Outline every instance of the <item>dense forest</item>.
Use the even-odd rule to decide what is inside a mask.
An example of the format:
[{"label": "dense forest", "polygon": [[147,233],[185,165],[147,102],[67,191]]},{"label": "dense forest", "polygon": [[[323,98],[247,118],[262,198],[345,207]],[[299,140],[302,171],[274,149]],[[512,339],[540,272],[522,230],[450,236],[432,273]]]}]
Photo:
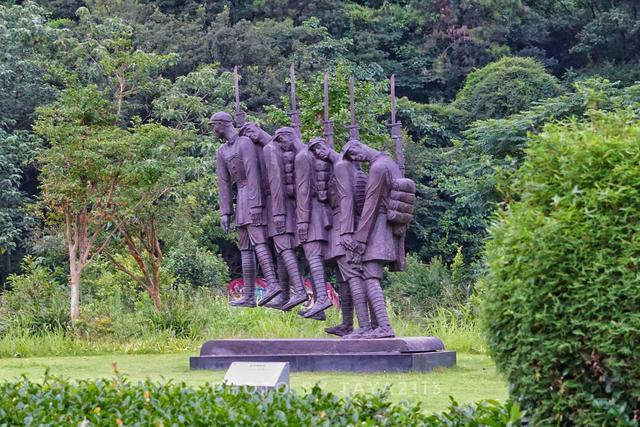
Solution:
[{"label": "dense forest", "polygon": [[[636,0],[34,0],[0,0],[0,358],[196,352],[204,340],[220,338],[317,338],[325,335],[325,326],[338,320],[339,310],[326,310],[327,323],[301,318],[296,311],[230,308],[227,285],[242,272],[236,232],[225,233],[220,226],[215,154],[221,143],[207,124],[212,112],[235,110],[233,67],[238,68],[241,109],[268,132],[290,124],[290,64],[294,65],[302,136],[305,142],[323,133],[323,73],[329,73],[328,103],[337,149],[346,142],[350,124],[349,79],[355,80],[355,112],[362,141],[376,149],[395,153],[390,133],[390,75],[396,75],[397,116],[402,123],[406,175],[417,184],[414,218],[406,235],[407,270],[382,277],[386,305],[397,336],[435,336],[461,354],[456,387],[488,394],[493,370],[482,355],[473,360],[470,353],[490,353],[509,390],[511,402],[459,406],[453,398],[451,412],[425,422],[418,407],[393,406],[384,393],[345,402],[316,385],[308,395],[282,394],[250,401],[236,393],[224,394],[252,411],[247,423],[255,425],[254,403],[283,423],[281,413],[326,422],[343,401],[353,415],[338,414],[345,424],[371,416],[378,423],[453,425],[519,425],[524,416],[528,425],[598,425],[637,426],[640,421],[640,285],[640,1]],[[128,412],[145,418],[151,405],[169,419],[175,412],[150,402],[163,401],[197,419],[231,414],[237,424],[239,410],[205,388],[195,394],[167,384],[166,400],[153,385],[125,386],[114,362],[115,380],[63,385],[46,374],[43,382],[0,383],[0,413],[21,419],[55,419],[62,410],[96,418]],[[421,399],[437,400],[450,390],[420,376]],[[145,361],[160,374],[183,374],[165,363]],[[119,397],[93,405],[99,389]],[[400,394],[409,393],[410,376],[402,375]],[[69,372],[87,373],[71,358]],[[40,369],[42,363],[31,360],[19,364]],[[396,381],[387,372],[380,381]],[[121,400],[123,391],[136,398]]]},{"label": "dense forest", "polygon": [[348,120],[348,77],[355,76],[357,113],[363,139],[376,147],[388,147],[388,75],[396,74],[400,118],[404,124],[407,173],[418,184],[419,204],[407,240],[410,268],[425,279],[419,286],[400,275],[386,284],[399,297],[442,293],[431,286],[446,276],[461,299],[470,297],[477,277],[484,269],[483,252],[486,230],[495,213],[518,197],[505,189],[511,173],[521,164],[528,133],[537,133],[546,122],[570,116],[579,117],[589,108],[615,109],[637,99],[640,76],[640,6],[636,0],[507,0],[299,1],[269,0],[237,1],[56,0],[36,2],[4,1],[0,7],[0,175],[0,276],[3,290],[16,287],[22,274],[29,277],[41,272],[56,283],[83,282],[89,294],[104,284],[133,283],[133,288],[149,293],[156,307],[161,307],[160,289],[184,285],[218,287],[237,274],[238,258],[234,236],[226,236],[219,227],[213,154],[219,143],[211,134],[205,120],[214,111],[233,108],[232,67],[239,66],[242,107],[269,131],[288,121],[289,63],[296,66],[304,137],[321,132],[322,72],[331,73],[330,108],[338,144],[344,142]]}]

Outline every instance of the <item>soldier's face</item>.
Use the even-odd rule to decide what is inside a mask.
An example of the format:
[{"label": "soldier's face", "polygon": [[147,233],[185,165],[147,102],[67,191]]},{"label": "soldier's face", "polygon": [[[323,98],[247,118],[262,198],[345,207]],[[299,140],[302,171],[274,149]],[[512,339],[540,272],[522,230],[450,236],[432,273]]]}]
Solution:
[{"label": "soldier's face", "polygon": [[278,135],[277,140],[280,145],[281,148],[285,151],[291,151],[293,148],[293,137],[294,136],[289,133],[285,133]]},{"label": "soldier's face", "polygon": [[349,149],[347,153],[348,159],[349,157],[352,161],[361,162],[365,161],[367,160],[365,151],[363,146],[359,144],[353,144]]},{"label": "soldier's face", "polygon": [[256,126],[250,126],[245,130],[244,135],[246,136],[255,142],[258,140],[259,136],[258,130]]},{"label": "soldier's face", "polygon": [[227,122],[223,121],[215,120],[211,123],[211,127],[215,134],[220,137],[224,135],[227,126]]},{"label": "soldier's face", "polygon": [[323,143],[317,143],[313,148],[313,153],[315,157],[321,160],[327,160],[329,156],[329,148]]}]

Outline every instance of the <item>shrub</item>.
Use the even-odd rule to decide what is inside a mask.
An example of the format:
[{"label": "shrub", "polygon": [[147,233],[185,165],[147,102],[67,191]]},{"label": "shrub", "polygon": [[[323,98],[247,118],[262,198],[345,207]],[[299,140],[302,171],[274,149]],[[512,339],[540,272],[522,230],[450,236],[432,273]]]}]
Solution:
[{"label": "shrub", "polygon": [[640,128],[637,116],[629,110],[609,113],[591,112],[589,123],[568,122],[547,126],[543,132],[530,141],[526,159],[510,189],[520,197],[501,216],[500,220],[492,229],[486,252],[490,270],[485,294],[484,313],[489,348],[500,370],[505,373],[512,387],[512,395],[530,410],[534,424],[593,425],[637,425],[640,417],[640,288],[638,281],[640,258]]},{"label": "shrub", "polygon": [[169,254],[169,265],[179,283],[188,283],[194,286],[201,287],[220,287],[229,281],[229,270],[227,265],[220,256],[209,251],[195,246],[189,246],[185,247],[177,247]]},{"label": "shrub", "polygon": [[8,276],[7,282],[11,289],[0,296],[0,336],[18,329],[26,331],[30,334],[37,334],[55,331],[66,331],[71,328],[68,304],[68,291],[55,279],[60,273],[39,265],[36,259],[26,256],[21,265],[24,274]]},{"label": "shrub", "polygon": [[423,313],[432,311],[439,306],[449,307],[464,304],[471,293],[473,278],[468,266],[464,265],[460,247],[452,263],[449,267],[438,257],[433,258],[429,264],[424,263],[414,254],[408,253],[406,260],[406,271],[387,274],[384,279],[387,297],[393,302],[394,307],[403,313],[419,312]]},{"label": "shrub", "polygon": [[531,58],[511,57],[505,57],[469,74],[466,79],[463,87],[457,95],[452,106],[468,111],[473,119],[478,120],[492,118],[502,118],[528,109],[535,101],[559,95],[561,90],[556,78],[546,72],[543,66]]},{"label": "shrub", "polygon": [[191,388],[183,384],[144,382],[133,384],[119,376],[111,380],[105,379],[70,382],[58,378],[45,376],[43,383],[35,383],[25,378],[15,382],[0,383],[0,420],[9,425],[29,424],[38,425],[168,425],[179,426],[202,425],[265,426],[309,425],[338,426],[355,425],[402,426],[407,425],[441,426],[520,425],[521,415],[518,405],[511,403],[503,405],[493,402],[461,406],[454,402],[449,410],[441,415],[426,415],[418,405],[411,405],[405,402],[391,403],[387,389],[371,394],[357,394],[341,398],[316,386],[306,393],[273,391],[266,393],[254,392],[240,388],[207,384],[198,388]]}]

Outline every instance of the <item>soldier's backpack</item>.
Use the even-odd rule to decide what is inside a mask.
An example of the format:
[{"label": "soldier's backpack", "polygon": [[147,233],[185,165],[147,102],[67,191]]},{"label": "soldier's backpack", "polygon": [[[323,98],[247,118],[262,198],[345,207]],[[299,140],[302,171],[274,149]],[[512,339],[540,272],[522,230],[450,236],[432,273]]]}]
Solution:
[{"label": "soldier's backpack", "polygon": [[284,178],[285,187],[287,196],[291,198],[295,198],[295,184],[294,169],[295,153],[292,151],[284,151],[283,154]]},{"label": "soldier's backpack", "polygon": [[328,185],[331,175],[330,166],[328,162],[318,159],[314,159],[314,163],[316,186],[318,200],[324,203],[328,202]]},{"label": "soldier's backpack", "polygon": [[405,178],[394,179],[389,199],[389,204],[387,207],[387,221],[395,225],[406,226],[412,221],[416,197],[416,185],[411,179]]}]

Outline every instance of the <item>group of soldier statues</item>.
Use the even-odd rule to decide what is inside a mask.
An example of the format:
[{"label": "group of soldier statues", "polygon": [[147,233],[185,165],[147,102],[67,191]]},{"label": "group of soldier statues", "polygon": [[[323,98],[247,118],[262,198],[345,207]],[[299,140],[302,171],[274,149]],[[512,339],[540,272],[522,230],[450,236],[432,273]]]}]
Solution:
[{"label": "group of soldier statues", "polygon": [[[343,323],[324,330],[347,339],[393,337],[394,333],[388,316],[381,284],[385,264],[393,271],[404,268],[404,234],[411,219],[415,200],[415,183],[403,177],[401,166],[386,153],[367,146],[353,133],[339,154],[328,137],[316,137],[305,143],[301,139],[298,126],[278,128],[272,136],[255,123],[242,124],[238,130],[228,112],[216,112],[209,120],[212,130],[223,142],[217,152],[217,175],[222,228],[228,233],[234,215],[241,255],[244,289],[242,298],[229,304],[242,307],[255,307],[256,258],[267,285],[266,293],[256,304],[288,311],[308,300],[296,252],[300,248],[308,264],[315,299],[311,307],[299,313],[305,318],[325,319],[324,311],[333,305],[326,288],[325,267],[330,266],[335,269]],[[368,177],[361,168],[361,163],[368,163]],[[354,310],[358,325],[354,329]],[[392,135],[395,118],[392,114]]]}]

